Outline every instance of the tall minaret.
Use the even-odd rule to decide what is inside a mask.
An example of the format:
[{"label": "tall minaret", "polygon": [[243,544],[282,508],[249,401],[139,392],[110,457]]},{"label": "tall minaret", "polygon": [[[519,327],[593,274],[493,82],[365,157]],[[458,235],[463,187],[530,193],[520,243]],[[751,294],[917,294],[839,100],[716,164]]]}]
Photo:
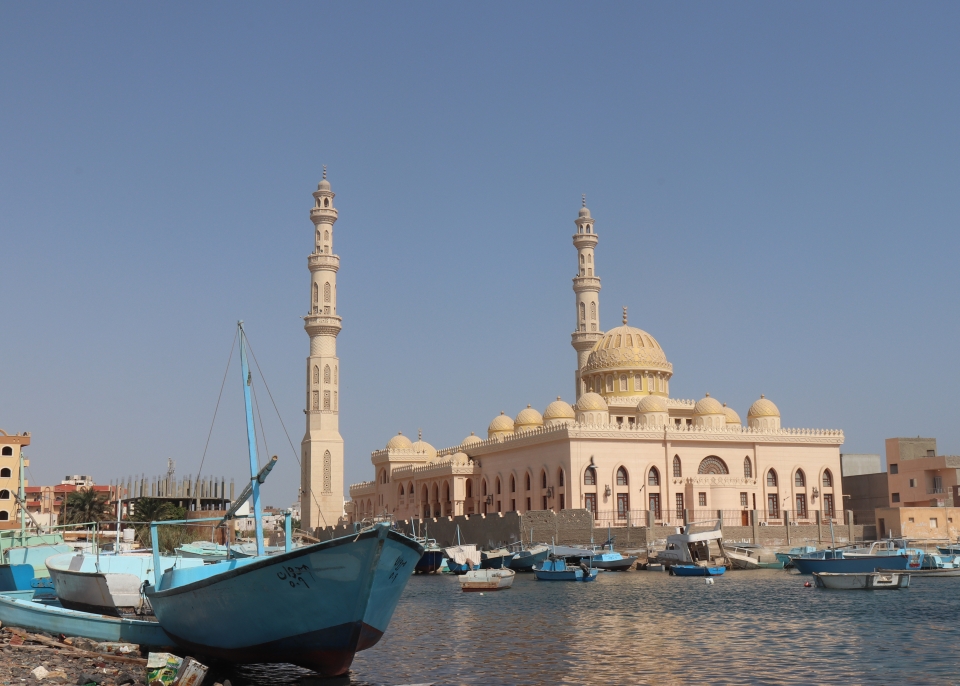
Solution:
[{"label": "tall minaret", "polygon": [[303,325],[310,338],[310,352],[307,359],[306,432],[302,444],[301,505],[303,530],[310,531],[317,527],[336,525],[343,513],[344,502],[343,487],[344,444],[338,428],[339,404],[339,362],[336,351],[336,339],[341,329],[341,321],[336,308],[336,279],[340,258],[333,253],[333,226],[339,215],[333,204],[334,196],[324,168],[322,179],[313,195],[316,201],[309,215],[315,227],[315,250],[307,259],[311,275],[310,306]]},{"label": "tall minaret", "polygon": [[595,248],[598,242],[598,237],[595,231],[594,222],[586,205],[584,194],[576,222],[577,232],[573,237],[573,243],[578,252],[579,269],[578,274],[573,280],[573,289],[575,293],[576,321],[576,329],[572,336],[572,345],[577,352],[577,370],[575,375],[576,393],[577,399],[586,390],[580,378],[580,371],[585,364],[590,351],[603,334],[599,321],[599,292],[601,288],[599,277],[595,275]]}]

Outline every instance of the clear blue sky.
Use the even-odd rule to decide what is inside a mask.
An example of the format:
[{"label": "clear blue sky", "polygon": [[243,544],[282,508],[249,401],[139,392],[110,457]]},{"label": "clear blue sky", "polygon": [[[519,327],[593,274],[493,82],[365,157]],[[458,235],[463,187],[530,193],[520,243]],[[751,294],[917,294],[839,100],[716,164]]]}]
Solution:
[{"label": "clear blue sky", "polygon": [[[159,474],[172,456],[180,475],[197,472],[237,319],[243,318],[295,446],[302,439],[306,337],[299,317],[308,307],[309,206],[324,163],[337,196],[341,380],[347,484],[373,477],[368,455],[399,430],[448,447],[473,431],[483,436],[492,416],[573,396],[573,227],[582,192],[598,223],[602,326],[618,325],[622,305],[630,306],[630,323],[654,334],[675,366],[672,396],[697,399],[707,391],[741,413],[763,392],[780,406],[785,426],[844,429],[844,452],[883,452],[884,437],[934,435],[942,452],[958,452],[958,216],[960,212],[960,5],[953,3],[341,3],[2,3],[0,12],[0,428],[33,432],[31,477],[36,484],[81,471],[101,482],[134,473]],[[245,452],[239,370],[231,369],[203,472],[245,477]],[[267,500],[281,506],[295,497],[299,469],[277,421],[263,409],[268,449],[282,460],[266,488]]]}]

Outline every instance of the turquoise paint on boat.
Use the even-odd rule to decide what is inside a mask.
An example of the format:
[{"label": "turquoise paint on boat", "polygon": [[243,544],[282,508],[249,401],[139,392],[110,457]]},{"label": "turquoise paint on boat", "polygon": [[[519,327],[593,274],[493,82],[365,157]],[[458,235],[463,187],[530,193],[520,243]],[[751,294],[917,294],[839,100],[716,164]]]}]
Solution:
[{"label": "turquoise paint on boat", "polygon": [[74,547],[61,542],[53,544],[38,543],[27,547],[10,547],[4,551],[4,561],[8,564],[26,564],[33,567],[35,578],[45,578],[50,576],[45,563],[48,558],[66,553],[74,552]]}]

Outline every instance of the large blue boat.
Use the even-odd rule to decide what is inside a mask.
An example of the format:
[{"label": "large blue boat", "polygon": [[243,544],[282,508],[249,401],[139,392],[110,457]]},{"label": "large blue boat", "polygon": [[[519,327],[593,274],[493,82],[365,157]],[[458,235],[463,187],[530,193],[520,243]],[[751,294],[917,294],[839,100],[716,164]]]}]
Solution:
[{"label": "large blue boat", "polygon": [[543,545],[536,545],[529,548],[519,550],[514,557],[507,562],[507,566],[511,569],[517,572],[529,572],[534,570],[535,566],[539,565],[545,561],[550,553],[550,547]]},{"label": "large blue boat", "polygon": [[802,574],[823,573],[860,573],[873,572],[879,569],[898,571],[912,569],[920,569],[924,555],[922,550],[906,547],[906,541],[886,540],[875,542],[868,548],[839,548],[822,550],[804,554],[793,558],[794,567]]},{"label": "large blue boat", "polygon": [[727,569],[723,566],[687,565],[674,565],[670,567],[670,574],[675,576],[694,577],[720,576],[724,574]]},{"label": "large blue boat", "polygon": [[[424,550],[419,543],[391,529],[387,523],[378,523],[351,535],[293,549],[289,532],[285,537],[286,553],[264,555],[259,486],[275,460],[258,472],[257,447],[251,400],[251,378],[247,360],[245,334],[241,322],[238,326],[251,479],[224,518],[231,517],[248,498],[252,496],[257,556],[215,562],[198,567],[166,570],[157,583],[143,588],[163,629],[176,643],[196,654],[236,663],[290,663],[313,670],[324,677],[346,674],[356,652],[375,645],[386,630],[404,588]],[[161,569],[157,530],[160,525],[186,522],[151,522],[154,569]]]},{"label": "large blue boat", "polygon": [[590,568],[584,562],[577,566],[568,566],[563,558],[552,557],[544,560],[540,567],[533,569],[536,579],[543,581],[579,581],[586,582],[595,580],[599,570],[595,568]]}]

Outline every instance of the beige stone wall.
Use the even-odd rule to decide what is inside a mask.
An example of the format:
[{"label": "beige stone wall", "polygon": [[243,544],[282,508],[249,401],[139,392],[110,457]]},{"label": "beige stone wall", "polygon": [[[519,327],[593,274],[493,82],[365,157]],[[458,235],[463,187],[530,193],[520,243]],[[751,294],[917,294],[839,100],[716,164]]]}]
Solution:
[{"label": "beige stone wall", "polygon": [[897,537],[904,537],[917,540],[934,539],[956,541],[960,535],[960,508],[948,507],[889,507],[891,508],[876,508],[876,516],[878,536]]}]

